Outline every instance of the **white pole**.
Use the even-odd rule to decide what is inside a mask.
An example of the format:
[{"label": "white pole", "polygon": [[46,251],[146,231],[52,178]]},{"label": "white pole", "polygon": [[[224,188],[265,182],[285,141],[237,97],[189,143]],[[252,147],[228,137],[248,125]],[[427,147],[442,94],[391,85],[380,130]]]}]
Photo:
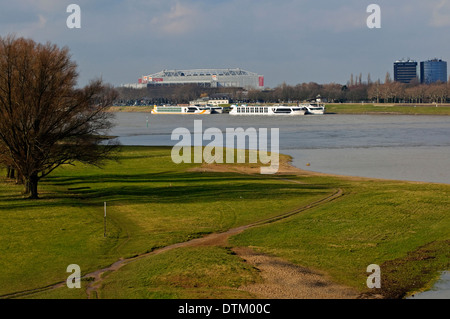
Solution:
[{"label": "white pole", "polygon": [[104,237],[106,237],[106,202],[104,202]]}]

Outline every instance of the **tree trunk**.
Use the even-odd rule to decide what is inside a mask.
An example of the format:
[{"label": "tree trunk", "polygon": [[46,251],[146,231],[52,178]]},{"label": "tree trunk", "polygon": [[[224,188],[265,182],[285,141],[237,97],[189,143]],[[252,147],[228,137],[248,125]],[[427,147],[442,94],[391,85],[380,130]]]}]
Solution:
[{"label": "tree trunk", "polygon": [[24,192],[23,194],[25,195],[29,195],[31,193],[31,189],[30,184],[31,186],[29,179],[25,179],[25,184],[24,182],[25,187]]},{"label": "tree trunk", "polygon": [[15,177],[15,169],[13,167],[9,166],[7,168],[7,178],[14,179]]},{"label": "tree trunk", "polygon": [[29,191],[27,194],[30,194],[29,199],[38,199],[38,188],[37,190],[39,179],[37,172],[36,174],[32,174],[26,184],[26,186]]},{"label": "tree trunk", "polygon": [[28,199],[36,199],[40,198],[38,196],[37,186],[38,186],[39,179],[37,174],[32,174],[31,176],[24,178],[24,182],[25,186],[24,195],[29,195]]},{"label": "tree trunk", "polygon": [[16,180],[16,184],[24,184],[24,179],[22,174],[18,171]]}]

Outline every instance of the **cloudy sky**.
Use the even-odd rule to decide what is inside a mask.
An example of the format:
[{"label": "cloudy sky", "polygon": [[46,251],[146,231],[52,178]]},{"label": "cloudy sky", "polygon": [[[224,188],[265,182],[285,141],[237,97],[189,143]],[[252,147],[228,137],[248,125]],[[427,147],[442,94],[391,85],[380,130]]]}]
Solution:
[{"label": "cloudy sky", "polygon": [[[284,82],[291,84],[314,81],[320,83],[346,83],[352,74],[363,74],[364,80],[370,72],[372,80],[384,79],[386,72],[392,72],[392,64],[396,59],[409,58],[420,61],[436,57],[450,61],[450,0],[276,0],[59,0],[0,0],[0,36],[11,34],[31,38],[39,42],[49,41],[69,48],[73,59],[78,63],[80,76],[79,85],[85,85],[91,78],[100,77],[114,85],[136,82],[138,77],[157,72],[163,69],[228,68],[238,67],[264,75],[266,86],[274,87]],[[73,3],[81,7],[81,29],[69,29],[65,23],[70,14],[66,12],[67,6]],[[381,29],[368,29],[366,21],[370,14],[366,12],[367,6],[373,3],[381,7]]]}]

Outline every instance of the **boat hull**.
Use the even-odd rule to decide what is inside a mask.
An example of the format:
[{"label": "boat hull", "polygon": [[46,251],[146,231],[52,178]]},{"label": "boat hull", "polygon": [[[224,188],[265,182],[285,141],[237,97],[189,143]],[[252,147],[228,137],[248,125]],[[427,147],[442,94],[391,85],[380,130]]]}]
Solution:
[{"label": "boat hull", "polygon": [[306,111],[304,108],[295,107],[281,106],[266,107],[256,106],[239,106],[241,107],[236,106],[232,106],[232,110],[228,113],[231,115],[251,115],[274,116],[298,116],[305,115]]},{"label": "boat hull", "polygon": [[186,107],[181,107],[177,108],[171,107],[154,107],[156,108],[152,109],[151,114],[183,114],[181,115],[187,114],[202,115],[206,115],[211,114],[211,110],[209,109],[194,109]]},{"label": "boat hull", "polygon": [[311,104],[307,105],[302,106],[305,108],[306,112],[306,114],[315,115],[321,115],[325,114],[325,106],[324,106],[321,104]]}]

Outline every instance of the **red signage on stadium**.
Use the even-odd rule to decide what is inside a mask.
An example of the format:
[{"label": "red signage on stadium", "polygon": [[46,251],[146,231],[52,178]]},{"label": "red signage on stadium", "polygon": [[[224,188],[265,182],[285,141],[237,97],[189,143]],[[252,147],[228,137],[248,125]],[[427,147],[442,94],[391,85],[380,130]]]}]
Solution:
[{"label": "red signage on stadium", "polygon": [[264,86],[264,78],[265,77],[261,76],[259,78],[259,86],[262,87]]},{"label": "red signage on stadium", "polygon": [[153,78],[152,81],[155,82],[163,82],[163,78]]}]

